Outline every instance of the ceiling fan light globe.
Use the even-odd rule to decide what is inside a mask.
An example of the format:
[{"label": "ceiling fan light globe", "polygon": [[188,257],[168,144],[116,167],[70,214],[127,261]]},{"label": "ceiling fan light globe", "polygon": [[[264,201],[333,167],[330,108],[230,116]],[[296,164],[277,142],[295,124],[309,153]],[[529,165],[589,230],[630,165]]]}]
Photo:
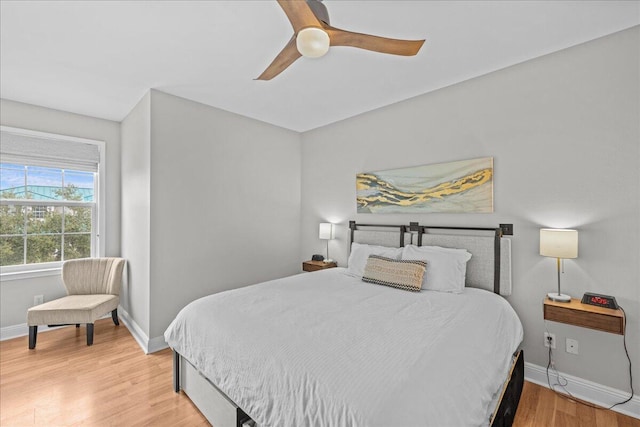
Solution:
[{"label": "ceiling fan light globe", "polygon": [[299,30],[296,40],[296,47],[302,56],[312,58],[317,58],[326,54],[329,49],[330,41],[328,34],[320,28],[312,27]]}]

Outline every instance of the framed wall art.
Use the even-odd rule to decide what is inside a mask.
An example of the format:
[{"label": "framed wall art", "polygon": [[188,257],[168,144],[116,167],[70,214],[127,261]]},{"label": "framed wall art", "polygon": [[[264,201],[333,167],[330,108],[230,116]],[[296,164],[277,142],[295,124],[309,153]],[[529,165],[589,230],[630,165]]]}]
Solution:
[{"label": "framed wall art", "polygon": [[493,213],[493,157],[486,157],[467,160],[357,174],[356,180],[357,213]]}]

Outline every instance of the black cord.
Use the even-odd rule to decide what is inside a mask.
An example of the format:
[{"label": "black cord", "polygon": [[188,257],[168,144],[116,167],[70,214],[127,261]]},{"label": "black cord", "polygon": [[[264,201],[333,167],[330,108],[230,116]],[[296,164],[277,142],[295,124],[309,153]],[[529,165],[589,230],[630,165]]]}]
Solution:
[{"label": "black cord", "polygon": [[629,402],[634,396],[633,382],[632,373],[632,366],[631,361],[627,347],[626,342],[626,313],[623,308],[619,306],[620,310],[622,310],[623,314],[624,327],[623,332],[623,343],[625,351],[629,364],[629,368],[630,384],[631,394],[629,398],[621,402],[613,404],[609,409],[611,409],[616,406]]},{"label": "black cord", "polygon": [[[556,369],[556,374],[558,383],[553,386],[552,386],[550,382],[549,369],[552,363],[552,349],[550,343],[550,338],[547,339],[549,340],[548,363],[546,369],[547,380],[549,388],[555,393],[563,397],[572,399],[587,406],[597,409],[605,409],[610,410],[616,406],[624,404],[632,400],[634,396],[632,369],[631,359],[630,358],[626,343],[626,313],[623,308],[619,306],[623,313],[624,328],[623,329],[623,344],[626,356],[629,363],[629,371],[631,394],[629,398],[623,401],[616,403],[609,407],[600,406],[591,404],[575,397],[564,387],[568,384],[561,384],[560,376]],[[566,394],[560,392],[555,389],[555,385],[559,385],[565,390]]]},{"label": "black cord", "polygon": [[[548,351],[548,363],[546,368],[546,372],[547,380],[549,388],[550,389],[555,392],[558,393],[555,389],[555,387],[551,385],[550,380],[549,371],[550,365],[551,367],[552,354],[552,350],[550,345],[549,344]],[[558,377],[558,382],[559,380],[559,375]]]}]

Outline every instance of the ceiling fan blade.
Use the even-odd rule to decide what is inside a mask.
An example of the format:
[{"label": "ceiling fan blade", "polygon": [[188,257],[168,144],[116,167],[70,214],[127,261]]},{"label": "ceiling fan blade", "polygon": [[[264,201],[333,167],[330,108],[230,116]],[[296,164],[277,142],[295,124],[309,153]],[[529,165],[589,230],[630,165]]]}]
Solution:
[{"label": "ceiling fan blade", "polygon": [[319,20],[313,12],[305,0],[278,0],[279,5],[281,6],[292,25],[295,33],[306,27],[321,27],[321,24]]},{"label": "ceiling fan blade", "polygon": [[352,32],[332,27],[328,25],[323,25],[324,29],[328,34],[330,38],[330,46],[349,46],[368,50],[383,53],[407,56],[411,56],[416,55],[426,40],[405,40],[393,39],[371,35]]},{"label": "ceiling fan blade", "polygon": [[272,62],[256,80],[269,80],[281,73],[296,60],[301,57],[301,55],[296,46],[296,38],[295,34]]}]

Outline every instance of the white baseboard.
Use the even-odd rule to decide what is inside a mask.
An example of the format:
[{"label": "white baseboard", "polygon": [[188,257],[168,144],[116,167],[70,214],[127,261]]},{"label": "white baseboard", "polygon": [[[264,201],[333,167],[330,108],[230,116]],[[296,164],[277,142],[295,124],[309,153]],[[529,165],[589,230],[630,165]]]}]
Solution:
[{"label": "white baseboard", "polygon": [[119,307],[118,312],[120,320],[123,322],[145,354],[149,354],[149,339],[145,332],[140,327],[131,317],[126,310]]},{"label": "white baseboard", "polygon": [[[1,328],[0,329],[0,341],[3,341],[29,335],[28,323],[23,323],[21,324],[13,325]],[[50,327],[45,325],[38,325],[38,334],[52,330],[55,330],[69,325],[67,325]],[[100,319],[107,318],[111,318],[111,313],[109,313],[104,316]]]},{"label": "white baseboard", "polygon": [[[568,383],[565,387],[571,394],[578,398],[601,406],[608,407],[615,403],[626,400],[629,396],[629,392],[625,392],[613,388],[560,372],[560,375],[566,379]],[[546,368],[525,361],[525,379],[533,383],[549,388],[546,373]],[[636,418],[640,419],[640,396],[636,395],[633,399],[625,404],[616,406],[611,410]],[[551,375],[552,385],[555,381],[555,375]]]},{"label": "white baseboard", "polygon": [[[21,323],[23,324],[14,325],[6,327],[0,328],[0,341],[3,341],[28,335],[28,323]],[[64,326],[50,327],[44,325],[38,326],[38,334],[52,330],[58,329]]]},{"label": "white baseboard", "polygon": [[164,336],[160,336],[150,339],[149,342],[148,349],[149,353],[153,353],[167,348],[169,347],[165,340],[164,341]]},{"label": "white baseboard", "polygon": [[149,339],[149,337],[131,317],[127,311],[119,307],[118,311],[120,319],[127,327],[138,344],[146,355],[152,353],[168,348],[168,345],[165,341],[163,336],[160,336]]},{"label": "white baseboard", "polygon": [[[122,309],[122,307],[118,307],[118,317],[130,332],[145,354],[153,353],[169,347],[165,341],[163,335],[150,339],[139,326],[131,317],[126,310]],[[28,335],[28,326],[26,322],[21,324],[0,328],[0,341],[3,341]],[[38,334],[52,330],[58,329],[65,326],[49,327],[41,324],[38,328]],[[111,312],[100,318],[111,318]]]},{"label": "white baseboard", "polygon": [[27,335],[28,333],[28,326],[25,322],[24,324],[13,325],[6,327],[0,328],[0,341],[3,341]]}]

